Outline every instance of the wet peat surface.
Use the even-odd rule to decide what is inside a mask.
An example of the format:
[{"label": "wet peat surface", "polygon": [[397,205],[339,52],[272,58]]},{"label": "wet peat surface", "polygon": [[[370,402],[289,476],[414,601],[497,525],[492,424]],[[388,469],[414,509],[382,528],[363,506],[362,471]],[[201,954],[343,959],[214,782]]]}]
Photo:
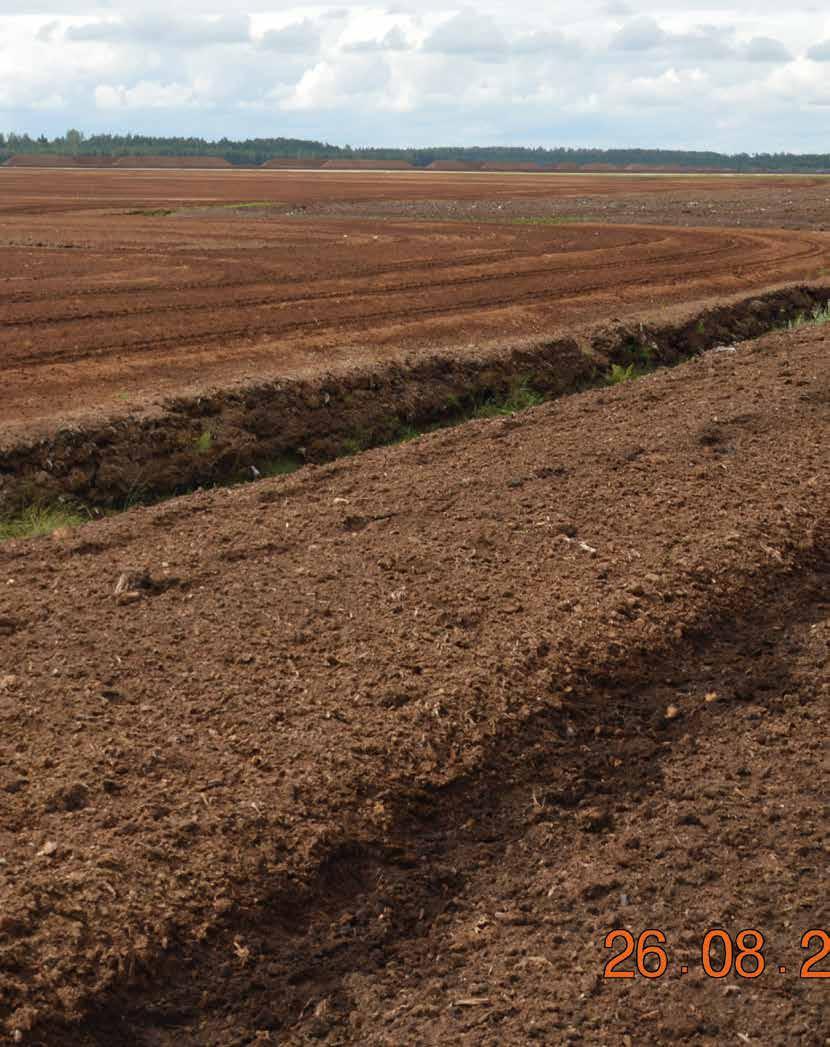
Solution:
[{"label": "wet peat surface", "polygon": [[[0,1017],[9,1040],[45,1045],[418,1044],[757,1042],[825,1044],[828,980],[802,977],[804,932],[829,929],[826,884],[830,598],[828,329],[819,327],[768,336],[611,389],[583,393],[507,418],[472,423],[283,478],[189,497],[39,540],[0,545],[0,846]],[[616,928],[663,931],[669,966],[663,977],[603,980],[606,934]],[[712,928],[763,933],[766,968],[756,979],[703,974],[700,944]]]}]

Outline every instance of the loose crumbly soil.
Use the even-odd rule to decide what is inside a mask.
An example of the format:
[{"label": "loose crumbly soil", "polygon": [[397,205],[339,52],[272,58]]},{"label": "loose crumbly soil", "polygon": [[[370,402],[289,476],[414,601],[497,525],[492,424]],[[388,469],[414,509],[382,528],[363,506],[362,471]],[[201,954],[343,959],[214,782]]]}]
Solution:
[{"label": "loose crumbly soil", "polygon": [[[579,323],[635,317],[788,283],[824,281],[830,269],[830,235],[813,227],[796,230],[699,228],[591,223],[544,224],[518,220],[591,191],[609,201],[627,201],[631,193],[662,201],[687,193],[713,200],[742,193],[762,212],[763,203],[788,192],[826,210],[827,180],[819,178],[652,178],[554,175],[255,171],[63,171],[4,169],[0,173],[0,351],[4,364],[0,441],[4,449],[63,428],[151,412],[168,398],[289,377],[314,377],[333,369],[388,365],[410,355],[452,347],[459,354],[486,341],[568,336]],[[401,217],[371,217],[385,200],[404,210]],[[420,218],[425,200],[441,220]],[[363,208],[368,216],[342,215],[342,208]],[[483,221],[468,221],[473,205]]]},{"label": "loose crumbly soil", "polygon": [[[829,925],[826,885],[830,501],[830,403],[826,328],[771,335],[610,390],[583,393],[504,420],[478,422],[274,481],[196,495],[40,540],[0,545],[0,774],[0,1013],[9,1038],[47,1045],[455,1044],[736,1042],[825,1044],[827,981],[798,979],[803,931]],[[768,970],[755,981],[701,977],[697,946],[708,927],[758,927],[767,937]],[[617,926],[665,931],[672,965],[660,981],[602,982],[605,933]]]}]

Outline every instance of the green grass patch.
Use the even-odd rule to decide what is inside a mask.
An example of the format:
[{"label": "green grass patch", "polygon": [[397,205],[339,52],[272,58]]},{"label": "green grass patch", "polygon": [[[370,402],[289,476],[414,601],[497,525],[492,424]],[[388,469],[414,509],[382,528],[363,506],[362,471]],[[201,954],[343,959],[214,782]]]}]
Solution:
[{"label": "green grass patch", "polygon": [[475,419],[484,419],[509,415],[539,405],[545,401],[545,397],[533,388],[525,377],[512,385],[506,396],[500,396],[492,394],[473,406],[468,417]]},{"label": "green grass patch", "polygon": [[30,538],[48,535],[61,528],[73,528],[85,523],[87,519],[76,510],[58,506],[31,506],[16,516],[0,521],[0,541]]},{"label": "green grass patch", "polygon": [[559,215],[543,216],[521,217],[512,219],[512,224],[527,225],[551,225],[555,226],[568,224],[589,223],[600,221],[598,216],[590,215]]},{"label": "green grass patch", "polygon": [[796,330],[804,327],[819,326],[830,323],[830,302],[823,306],[818,305],[809,313],[803,313],[799,314],[786,325],[787,329],[792,330]]},{"label": "green grass patch", "polygon": [[341,445],[341,451],[344,456],[353,456],[371,448],[375,442],[371,438],[369,434],[359,431],[343,439]]},{"label": "green grass patch", "polygon": [[160,208],[158,209],[136,209],[127,211],[126,214],[132,216],[157,217],[166,217],[175,214],[175,211],[171,209]]},{"label": "green grass patch", "polygon": [[389,442],[390,445],[395,445],[405,443],[422,435],[427,430],[408,423],[400,423],[395,434]]},{"label": "green grass patch", "polygon": [[209,453],[213,446],[214,439],[213,432],[209,429],[205,429],[194,442],[194,449],[197,454],[203,455]]},{"label": "green grass patch", "polygon": [[[635,369],[635,375],[646,373],[656,367],[656,351],[654,346],[641,342],[635,338],[631,337],[623,345],[620,353],[626,365],[633,364]],[[697,333],[703,333],[699,329]]]},{"label": "green grass patch", "polygon": [[274,201],[241,201],[239,202],[209,204],[202,207],[194,207],[193,210],[204,211],[211,211],[219,213],[228,211],[251,210],[269,210],[277,208],[282,209],[287,205]]},{"label": "green grass patch", "polygon": [[256,467],[260,477],[265,478],[289,475],[299,469],[303,464],[303,459],[296,455],[289,454],[285,454],[264,463]]},{"label": "green grass patch", "polygon": [[646,372],[639,371],[634,362],[625,366],[618,364],[613,364],[610,370],[604,377],[604,384],[608,386],[612,386],[636,379]]}]

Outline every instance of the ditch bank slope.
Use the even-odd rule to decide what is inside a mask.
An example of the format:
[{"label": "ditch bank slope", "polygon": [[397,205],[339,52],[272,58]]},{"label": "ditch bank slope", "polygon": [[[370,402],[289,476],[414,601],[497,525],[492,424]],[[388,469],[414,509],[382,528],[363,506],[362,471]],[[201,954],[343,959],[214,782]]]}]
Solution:
[{"label": "ditch bank slope", "polygon": [[[615,756],[624,766],[651,733],[662,748],[682,744],[683,715],[666,717],[661,691],[644,722],[636,696],[665,670],[767,603],[795,607],[826,563],[828,548],[830,397],[825,330],[779,334],[605,391],[588,392],[506,419],[475,423],[278,480],[197,495],[41,540],[0,546],[0,714],[3,726],[0,1005],[6,1034],[24,1043],[239,1043],[264,1033],[283,1041],[385,1042],[336,1025],[322,1000],[376,967],[391,939],[430,924],[464,888],[464,867],[431,868],[424,842],[442,819],[487,820],[506,788],[535,771],[566,767],[589,736],[601,738],[607,689],[625,690],[614,711]],[[598,834],[611,827],[581,802],[591,799],[585,773],[573,773],[545,803],[579,810]],[[204,1026],[219,985],[238,994],[239,1010],[230,1025]],[[353,905],[370,880],[382,905],[368,928]],[[268,929],[271,956],[262,968],[248,939],[254,926]],[[272,987],[269,1008],[244,1013],[244,1000],[264,981]],[[351,927],[349,949],[327,929]],[[748,862],[734,876],[750,882],[756,873]]]},{"label": "ditch bank slope", "polygon": [[518,387],[535,398],[553,399],[603,383],[614,366],[640,371],[675,364],[708,349],[759,336],[828,306],[830,287],[821,282],[814,285],[784,285],[751,297],[737,296],[696,305],[648,312],[624,321],[579,325],[570,332],[553,332],[549,337],[457,347],[431,353],[415,353],[384,364],[334,369],[327,373],[202,391],[126,417],[98,419],[86,425],[62,426],[56,419],[54,431],[33,440],[0,433],[0,521],[27,506],[64,500],[90,509],[119,508],[204,487],[249,480],[260,473],[289,472],[301,464],[322,462],[391,442],[422,428],[455,424],[484,404],[509,401]]}]

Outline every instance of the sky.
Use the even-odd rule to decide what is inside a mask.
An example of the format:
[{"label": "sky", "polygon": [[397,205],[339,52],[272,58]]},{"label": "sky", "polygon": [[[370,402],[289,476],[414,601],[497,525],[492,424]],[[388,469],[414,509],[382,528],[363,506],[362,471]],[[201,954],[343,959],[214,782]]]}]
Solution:
[{"label": "sky", "polygon": [[3,0],[0,9],[0,130],[54,136],[73,126],[83,131],[236,138],[290,136],[361,146],[496,145],[692,148],[738,151],[830,152],[830,6],[763,0],[753,2],[598,0],[479,2],[474,6],[448,6],[441,0],[385,6],[276,4],[273,0],[241,0],[238,6],[211,0],[179,0],[162,8],[156,0]]}]

